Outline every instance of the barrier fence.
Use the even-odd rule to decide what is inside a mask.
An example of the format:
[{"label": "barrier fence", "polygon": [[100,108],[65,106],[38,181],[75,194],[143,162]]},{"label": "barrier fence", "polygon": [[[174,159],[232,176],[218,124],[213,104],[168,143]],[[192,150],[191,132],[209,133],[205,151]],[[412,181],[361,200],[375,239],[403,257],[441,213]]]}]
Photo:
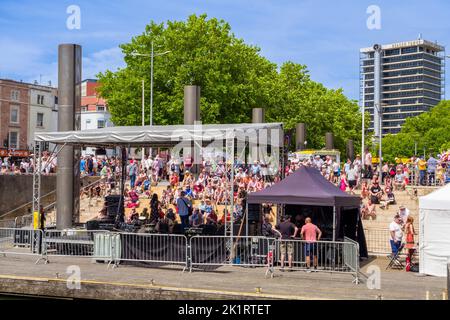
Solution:
[{"label": "barrier fence", "polygon": [[359,244],[347,238],[343,242],[321,241],[310,243],[303,240],[280,240],[272,238],[245,236],[232,238],[232,246],[229,246],[231,238],[224,236],[206,236],[198,235],[188,238],[183,235],[111,232],[104,230],[83,230],[79,229],[61,230],[42,230],[3,228],[0,232],[0,253],[4,255],[9,254],[19,254],[34,255],[39,257],[38,261],[42,259],[47,263],[50,257],[65,257],[90,258],[94,260],[112,263],[117,266],[121,263],[162,264],[183,266],[183,270],[196,268],[201,269],[224,266],[261,267],[266,267],[266,274],[273,276],[275,265],[279,265],[281,261],[281,255],[285,254],[285,266],[289,265],[287,254],[292,253],[293,270],[308,270],[307,257],[310,257],[310,265],[313,271],[315,265],[318,272],[343,273],[351,274],[358,280],[359,264]]},{"label": "barrier fence", "polygon": [[22,229],[8,228],[0,228],[0,252],[3,256],[14,255],[31,255],[39,257],[36,263],[45,257],[45,250],[43,250],[42,242],[44,238],[43,230]]},{"label": "barrier fence", "polygon": [[275,239],[260,237],[241,236],[233,238],[232,248],[230,253],[227,248],[227,242],[230,241],[230,237],[222,236],[193,236],[189,242],[190,256],[190,261],[189,265],[191,272],[193,267],[218,266],[229,265],[255,267],[261,267],[268,266],[268,258],[273,249],[269,247],[270,243],[275,241]]},{"label": "barrier fence", "polygon": [[310,242],[303,240],[277,240],[275,248],[275,259],[276,263],[281,263],[281,259],[284,255],[284,267],[288,266],[289,253],[292,255],[292,269],[297,270],[319,272],[346,273],[352,273],[355,279],[358,279],[359,265],[359,246],[357,242],[346,238],[344,242],[336,241],[322,241]]},{"label": "barrier fence", "polygon": [[[111,251],[114,255],[112,258],[117,266],[120,261],[137,262],[157,263],[164,264],[180,264],[187,268],[188,258],[188,249],[186,236],[173,234],[157,234],[135,233],[119,233],[119,239],[115,239],[115,241],[111,241]],[[120,246],[121,250],[117,250],[117,246]]]},{"label": "barrier fence", "polygon": [[47,257],[50,256],[56,256],[63,257],[67,256],[85,258],[91,258],[100,260],[102,259],[110,261],[112,260],[110,252],[104,251],[94,251],[94,240],[96,235],[108,233],[108,231],[102,230],[89,231],[87,230],[71,229],[73,230],[46,230],[44,234],[43,248]]},{"label": "barrier fence", "polygon": [[[382,255],[391,255],[392,251],[390,243],[390,233],[389,229],[374,229],[364,229],[365,239],[366,237],[367,249],[369,254]],[[419,239],[418,235],[415,235],[416,245],[415,247],[416,251],[414,252],[418,253],[418,249],[419,247],[417,243],[418,239]],[[406,242],[406,236],[404,233],[403,242]]]}]

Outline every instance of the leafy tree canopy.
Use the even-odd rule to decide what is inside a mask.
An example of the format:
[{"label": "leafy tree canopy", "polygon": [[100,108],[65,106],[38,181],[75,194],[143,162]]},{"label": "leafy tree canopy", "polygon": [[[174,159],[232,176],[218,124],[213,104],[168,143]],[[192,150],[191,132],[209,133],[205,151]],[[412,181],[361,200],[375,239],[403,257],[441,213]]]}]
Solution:
[{"label": "leafy tree canopy", "polygon": [[388,135],[383,138],[383,158],[389,161],[393,161],[397,157],[409,157],[413,155],[417,146],[417,154],[423,154],[424,147],[426,155],[432,153],[435,155],[450,148],[450,100],[442,101],[428,112],[423,113],[418,116],[407,119],[400,132],[396,135]]},{"label": "leafy tree canopy", "polygon": [[[153,124],[179,124],[183,122],[183,103],[184,85],[199,85],[201,89],[201,120],[205,123],[238,123],[251,122],[252,107],[263,107],[266,111],[266,121],[282,121],[287,129],[294,128],[297,122],[306,122],[308,147],[321,148],[325,146],[325,132],[333,132],[335,136],[335,146],[344,152],[347,139],[354,139],[356,151],[359,147],[361,138],[361,115],[355,101],[350,101],[343,95],[342,90],[329,90],[322,85],[311,80],[306,66],[291,62],[286,62],[280,67],[260,55],[260,49],[256,46],[246,44],[232,33],[229,23],[215,18],[208,19],[205,14],[200,16],[192,15],[185,21],[169,21],[165,24],[150,23],[143,34],[133,37],[130,42],[120,46],[125,56],[126,67],[115,72],[107,71],[98,75],[99,80],[102,85],[99,89],[100,95],[107,99],[113,122],[117,125],[140,125],[142,121],[141,114],[141,80],[145,79],[146,111],[145,123],[149,124],[150,68],[150,57],[132,55],[137,53],[150,55],[152,41],[155,53],[154,62]],[[157,57],[157,53],[167,52],[171,52]]]}]

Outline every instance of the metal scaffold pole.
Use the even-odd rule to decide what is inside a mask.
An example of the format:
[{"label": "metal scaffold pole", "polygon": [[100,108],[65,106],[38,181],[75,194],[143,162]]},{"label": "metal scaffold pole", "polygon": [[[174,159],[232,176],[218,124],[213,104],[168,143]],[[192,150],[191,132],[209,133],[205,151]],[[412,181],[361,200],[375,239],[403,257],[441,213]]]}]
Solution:
[{"label": "metal scaffold pole", "polygon": [[41,177],[41,142],[35,141],[34,148],[33,163],[34,161],[33,176],[33,198],[32,209],[33,215],[35,212],[39,212],[40,204]]}]

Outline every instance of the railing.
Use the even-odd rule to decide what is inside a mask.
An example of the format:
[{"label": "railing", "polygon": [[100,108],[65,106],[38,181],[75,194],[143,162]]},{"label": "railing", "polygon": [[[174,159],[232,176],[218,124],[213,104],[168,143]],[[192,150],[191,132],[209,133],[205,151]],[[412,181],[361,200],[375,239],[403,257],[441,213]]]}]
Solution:
[{"label": "railing", "polygon": [[276,262],[281,262],[281,258],[284,254],[284,265],[288,265],[289,254],[292,254],[292,270],[312,271],[317,272],[348,273],[352,273],[357,280],[359,261],[359,249],[358,244],[353,241],[349,242],[333,241],[320,241],[310,242],[303,240],[277,240],[275,259]]},{"label": "railing", "polygon": [[[273,277],[274,265],[280,262],[282,254],[292,254],[292,270],[308,270],[323,272],[352,274],[358,283],[359,263],[359,248],[357,243],[347,238],[342,242],[324,241],[318,241],[311,243],[301,240],[278,240],[273,238],[255,237],[197,236],[189,238],[183,235],[112,232],[101,230],[90,231],[81,229],[58,230],[0,229],[0,253],[6,254],[25,254],[38,256],[47,263],[50,257],[63,257],[90,258],[97,261],[105,261],[116,266],[120,263],[129,262],[144,264],[152,264],[179,265],[186,269],[227,266],[258,267],[266,267],[266,277],[269,272]],[[288,257],[285,260],[287,266]]]},{"label": "railing", "polygon": [[45,230],[44,235],[44,246],[47,256],[56,256],[63,257],[67,256],[85,258],[91,258],[100,260],[104,259],[110,261],[112,260],[111,254],[104,251],[94,251],[94,239],[97,234],[101,234],[108,233],[108,231],[102,230],[98,230],[92,231],[76,229],[69,229],[67,230]]},{"label": "railing", "polygon": [[190,239],[189,245],[190,253],[190,271],[193,267],[218,266],[227,265],[259,267],[268,266],[268,253],[274,251],[268,245],[276,240],[274,239],[259,237],[245,237],[233,238],[231,254],[227,248],[227,242],[231,238],[224,236],[195,236]]},{"label": "railing", "polygon": [[[111,251],[120,255],[113,258],[116,265],[121,261],[166,264],[176,264],[183,265],[185,269],[187,268],[188,258],[188,254],[187,239],[185,235],[169,234],[120,233],[120,241],[111,241],[112,247]],[[115,249],[119,244],[122,249],[121,252]]]},{"label": "railing", "polygon": [[0,228],[14,228],[15,224],[15,220],[10,219],[8,220],[0,220]]},{"label": "railing", "polygon": [[3,256],[12,255],[27,255],[40,256],[36,263],[42,259],[46,260],[45,256],[46,254],[43,244],[44,235],[42,230],[23,229],[7,228],[0,228],[0,252]]},{"label": "railing", "polygon": [[[29,202],[24,204],[12,210],[8,211],[8,212],[1,215],[0,218],[2,217],[6,217],[6,216],[10,215],[16,211],[26,207],[32,205],[33,202],[31,201]],[[56,193],[56,190],[54,190],[40,197],[41,200],[51,195]]]},{"label": "railing", "polygon": [[428,170],[423,171],[419,171],[419,170],[415,168],[410,170],[409,175],[409,186],[431,186],[435,187],[442,186],[445,184],[450,182],[450,162],[446,162],[448,163],[444,163],[443,169],[437,169],[429,172]]}]

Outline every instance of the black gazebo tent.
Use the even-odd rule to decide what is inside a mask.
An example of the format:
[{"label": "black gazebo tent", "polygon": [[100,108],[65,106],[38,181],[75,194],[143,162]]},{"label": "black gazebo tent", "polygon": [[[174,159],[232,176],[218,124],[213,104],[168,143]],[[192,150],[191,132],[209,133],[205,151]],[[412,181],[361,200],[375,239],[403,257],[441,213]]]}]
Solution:
[{"label": "black gazebo tent", "polygon": [[318,208],[321,210],[309,210],[312,219],[315,220],[315,215],[321,215],[322,221],[332,224],[333,234],[333,240],[341,239],[345,236],[358,242],[359,244],[361,257],[367,257],[367,248],[362,223],[360,219],[360,197],[350,195],[342,191],[323,177],[317,169],[308,167],[302,167],[277,184],[258,192],[248,194],[248,204],[254,204],[269,203],[300,206],[301,209],[310,208]]}]

